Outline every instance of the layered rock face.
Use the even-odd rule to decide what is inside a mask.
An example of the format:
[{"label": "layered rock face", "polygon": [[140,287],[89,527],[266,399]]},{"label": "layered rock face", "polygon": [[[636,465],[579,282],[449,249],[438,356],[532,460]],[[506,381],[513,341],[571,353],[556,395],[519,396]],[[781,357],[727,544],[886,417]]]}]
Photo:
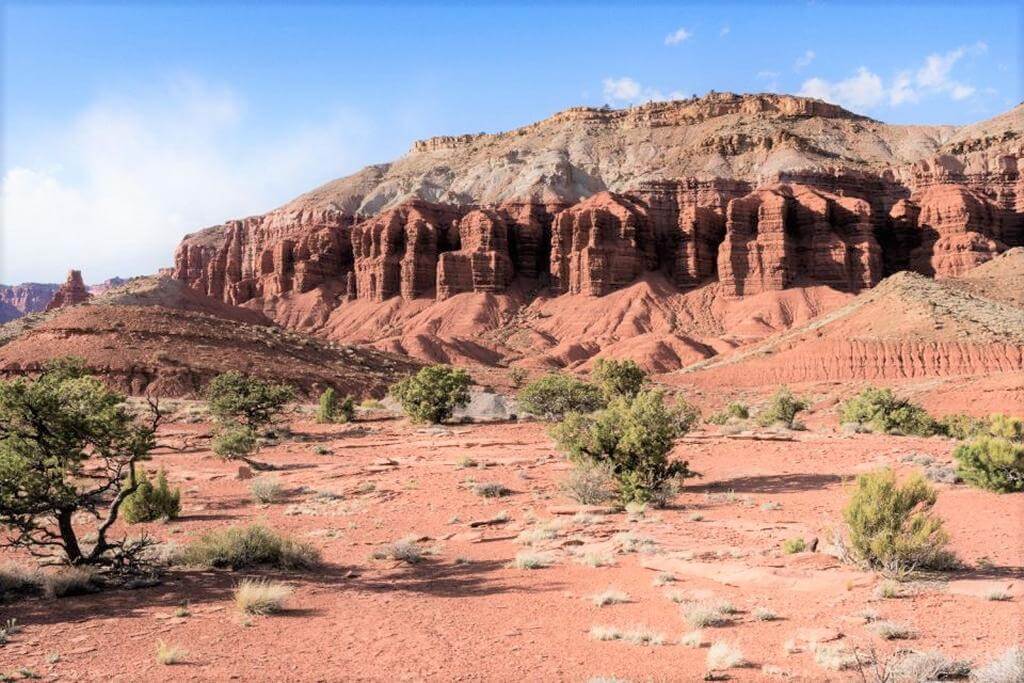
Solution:
[{"label": "layered rock face", "polygon": [[643,209],[628,198],[608,193],[600,193],[556,215],[552,231],[551,270],[551,285],[554,292],[601,296],[633,281],[642,273],[656,265],[655,245],[650,223]]},{"label": "layered rock face", "polygon": [[315,211],[279,212],[232,221],[185,238],[175,254],[174,277],[184,281],[205,294],[232,304],[240,304],[256,298],[269,298],[291,292],[302,293],[323,285],[341,281],[352,268],[352,254],[349,231],[353,217],[333,209]]},{"label": "layered rock face", "polygon": [[[703,98],[650,104],[625,110],[575,108],[509,133],[444,137],[418,143],[406,157],[329,183],[268,214],[232,221],[187,237],[176,252],[174,277],[220,300],[259,309],[286,325],[315,326],[324,322],[334,308],[352,300],[443,299],[465,292],[500,293],[521,279],[521,292],[602,296],[660,270],[681,291],[720,281],[727,296],[738,297],[800,286],[825,285],[844,292],[858,292],[903,269],[939,277],[956,276],[1012,246],[1024,244],[1024,188],[1018,168],[1024,107],[974,127],[892,127],[813,100],[786,96],[711,94]],[[289,315],[288,306],[317,311],[316,315]]]},{"label": "layered rock face", "polygon": [[513,275],[513,267],[509,252],[508,227],[504,218],[495,211],[477,210],[468,214],[458,222],[460,250],[442,253],[439,258],[436,276],[437,299],[444,299],[462,292],[502,292],[510,285]]},{"label": "layered rock face", "polygon": [[60,286],[47,306],[45,310],[48,311],[84,303],[92,297],[84,283],[81,272],[77,270],[71,270],[68,275],[66,281]]},{"label": "layered rock face", "polygon": [[10,286],[0,285],[0,324],[13,320],[27,314],[44,311],[58,289],[58,285],[46,283],[22,283],[24,284]]}]

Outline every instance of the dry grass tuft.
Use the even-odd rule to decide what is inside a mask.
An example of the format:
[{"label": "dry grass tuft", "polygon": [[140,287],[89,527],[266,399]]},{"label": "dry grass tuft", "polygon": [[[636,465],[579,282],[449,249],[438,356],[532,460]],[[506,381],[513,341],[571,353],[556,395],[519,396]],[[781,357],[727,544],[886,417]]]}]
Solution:
[{"label": "dry grass tuft", "polygon": [[181,663],[185,661],[187,654],[183,649],[176,645],[166,643],[162,640],[157,642],[156,657],[156,662],[162,665],[173,665]]},{"label": "dry grass tuft", "polygon": [[593,604],[600,607],[609,605],[626,603],[630,601],[630,596],[625,592],[612,588],[606,590],[591,597]]},{"label": "dry grass tuft", "polygon": [[275,582],[264,579],[244,579],[235,590],[235,604],[244,613],[252,615],[265,615],[278,612],[283,609],[285,600],[292,594],[293,590],[289,585],[281,582]]},{"label": "dry grass tuft", "polygon": [[739,647],[735,645],[722,641],[718,641],[711,645],[708,651],[706,661],[708,670],[723,670],[742,667],[748,665],[748,663]]},{"label": "dry grass tuft", "polygon": [[524,551],[517,554],[510,566],[519,569],[532,570],[545,568],[551,566],[553,562],[549,555],[538,553],[533,553]]}]

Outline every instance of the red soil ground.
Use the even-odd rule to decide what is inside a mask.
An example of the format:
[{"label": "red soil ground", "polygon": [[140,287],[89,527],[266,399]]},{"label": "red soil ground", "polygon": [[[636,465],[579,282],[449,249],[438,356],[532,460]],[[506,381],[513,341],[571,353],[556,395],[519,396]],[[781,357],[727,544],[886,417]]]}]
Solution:
[{"label": "red soil ground", "polygon": [[[784,555],[779,544],[791,537],[818,538],[821,552],[840,521],[850,479],[859,472],[891,464],[903,474],[921,467],[905,457],[926,455],[947,463],[955,444],[949,440],[842,434],[832,413],[821,407],[807,419],[811,431],[786,433],[786,441],[736,439],[711,430],[690,434],[675,451],[704,477],[692,480],[672,506],[631,521],[623,512],[579,520],[554,513],[571,502],[559,488],[569,466],[554,450],[542,423],[467,425],[424,429],[397,419],[327,426],[297,420],[292,426],[300,438],[262,451],[288,494],[281,503],[258,506],[233,466],[204,451],[159,454],[154,460],[184,492],[182,518],[143,528],[159,540],[184,544],[206,530],[257,521],[311,542],[322,551],[326,565],[312,572],[174,570],[158,587],[54,600],[30,599],[0,606],[0,621],[14,618],[26,627],[0,650],[0,673],[25,667],[54,680],[107,681],[206,680],[480,680],[586,680],[595,676],[664,681],[699,680],[705,672],[707,647],[693,649],[676,643],[690,628],[666,593],[729,600],[740,610],[729,626],[704,629],[704,642],[725,641],[739,645],[751,666],[728,671],[734,680],[859,680],[856,673],[826,671],[817,665],[807,643],[790,655],[782,647],[791,638],[836,637],[834,644],[877,649],[880,657],[904,647],[984,662],[1024,639],[1024,497],[940,484],[937,511],[946,520],[953,548],[969,568],[910,586],[909,597],[882,600],[873,595],[880,578],[843,564],[823,552]],[[243,577],[255,575],[284,580],[296,589],[284,613],[244,621],[233,604],[232,591]],[[639,624],[665,635],[666,645],[650,646],[595,641],[587,633],[594,624],[629,628]],[[374,550],[412,534],[433,554],[414,566],[369,558]],[[867,608],[912,627],[917,635],[910,641],[882,641],[857,615]],[[557,536],[531,549],[516,542],[517,534],[556,518]],[[188,651],[185,663],[167,668],[154,661],[159,639]],[[544,552],[555,564],[532,571],[508,566],[522,550]],[[481,499],[466,485],[471,482],[500,482],[514,491],[508,498]],[[630,603],[597,607],[589,597],[612,587],[628,593]],[[599,552],[615,558],[613,566],[591,567],[575,561],[574,553]],[[207,429],[203,424],[170,424],[165,431],[171,440]],[[510,516],[507,523],[471,529],[469,523],[504,511]],[[654,542],[629,553],[624,532]],[[755,608],[768,607],[780,616],[775,622],[755,620]],[[656,588],[657,569],[673,572],[677,582]],[[1010,592],[1010,601],[988,601],[984,596],[995,587]],[[175,608],[187,601],[191,616],[174,617]],[[458,467],[469,456],[481,466]]]}]

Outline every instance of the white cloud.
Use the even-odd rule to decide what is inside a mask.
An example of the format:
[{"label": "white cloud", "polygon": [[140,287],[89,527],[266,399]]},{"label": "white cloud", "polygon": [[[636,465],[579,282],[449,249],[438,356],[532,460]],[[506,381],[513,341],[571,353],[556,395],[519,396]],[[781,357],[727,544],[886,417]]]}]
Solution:
[{"label": "white cloud", "polygon": [[725,25],[720,29],[719,34],[720,37],[724,37],[730,33],[731,32],[731,28],[729,25]]},{"label": "white cloud", "polygon": [[626,76],[618,78],[604,78],[603,83],[603,93],[605,98],[609,103],[628,104],[637,104],[654,101],[681,100],[687,97],[682,91],[676,90],[671,91],[666,94],[657,89],[643,86],[633,78]]},{"label": "white cloud", "polygon": [[816,56],[815,52],[811,50],[806,50],[803,55],[796,60],[794,64],[794,68],[799,71],[808,66],[813,62]]},{"label": "white cloud", "polygon": [[689,39],[694,34],[685,28],[681,27],[667,36],[664,41],[665,45],[677,45]]},{"label": "white cloud", "polygon": [[881,77],[862,66],[853,76],[836,82],[831,82],[819,77],[806,80],[801,87],[800,94],[821,99],[857,109],[870,109],[885,103],[894,106],[917,103],[926,97],[945,96],[958,102],[971,97],[978,91],[976,87],[953,78],[952,73],[956,64],[966,57],[980,55],[988,49],[982,41],[970,46],[962,46],[948,52],[930,54],[918,68],[900,70],[886,86]]},{"label": "white cloud", "polygon": [[757,73],[756,78],[765,83],[765,89],[769,92],[778,92],[780,88],[779,85],[779,78],[781,74],[777,71],[765,70]]},{"label": "white cloud", "polygon": [[612,101],[631,101],[636,99],[639,95],[641,91],[641,87],[639,83],[630,77],[622,77],[620,78],[606,78],[603,82],[603,91],[606,98]]},{"label": "white cloud", "polygon": [[354,112],[344,111],[281,137],[264,138],[255,143],[242,134],[248,107],[230,90],[213,88],[196,80],[180,79],[133,98],[103,98],[78,114],[66,129],[59,131],[33,155],[45,163],[26,161],[7,169],[0,185],[2,208],[2,251],[0,255],[0,282],[61,280],[69,267],[82,268],[88,282],[113,276],[149,273],[172,262],[173,248],[185,233],[229,219],[268,210],[314,185],[368,161],[371,123]]},{"label": "white cloud", "polygon": [[885,91],[881,78],[864,67],[860,67],[854,76],[834,83],[829,82],[820,78],[812,78],[804,82],[799,94],[804,96],[813,97],[858,109],[871,109],[885,100]]}]

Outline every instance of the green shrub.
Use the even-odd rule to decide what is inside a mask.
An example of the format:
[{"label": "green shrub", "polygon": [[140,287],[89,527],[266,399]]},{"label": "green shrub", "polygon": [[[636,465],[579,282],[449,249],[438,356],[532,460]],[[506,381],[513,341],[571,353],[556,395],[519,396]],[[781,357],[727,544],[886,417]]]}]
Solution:
[{"label": "green shrub", "polygon": [[705,420],[707,423],[717,425],[725,425],[731,419],[744,420],[749,418],[749,409],[744,403],[734,402],[729,404],[726,408],[713,414]]},{"label": "green shrub", "polygon": [[241,424],[255,432],[269,424],[295,396],[293,388],[289,386],[265,381],[249,376],[237,371],[228,371],[211,380],[204,392],[212,413],[220,422]]},{"label": "green shrub", "polygon": [[945,416],[939,419],[937,423],[937,432],[959,440],[968,440],[987,433],[988,427],[986,420],[973,417],[964,413],[958,413]]},{"label": "green shrub", "polygon": [[953,562],[953,555],[945,549],[949,539],[943,527],[943,521],[931,513],[937,496],[934,490],[920,475],[915,474],[900,484],[892,470],[885,469],[860,475],[857,480],[856,488],[843,514],[850,533],[850,543],[853,556],[871,567],[892,573],[903,573],[919,569],[947,569]]},{"label": "green shrub", "polygon": [[760,412],[757,417],[758,424],[762,426],[769,426],[779,422],[789,426],[793,426],[795,417],[800,412],[806,410],[809,404],[806,400],[795,397],[787,387],[783,386],[778,389],[769,402]]},{"label": "green shrub", "polygon": [[596,361],[591,376],[592,381],[602,392],[607,402],[621,397],[633,398],[643,389],[648,380],[647,374],[634,360],[617,360],[600,358]]},{"label": "green shrub", "polygon": [[1020,442],[1024,441],[1024,421],[1020,418],[999,414],[989,415],[987,423],[988,432],[991,436],[1012,441]]},{"label": "green shrub", "polygon": [[907,400],[897,398],[890,389],[883,388],[868,387],[842,405],[840,409],[842,423],[855,423],[869,426],[874,431],[889,434],[896,434],[930,436],[940,431],[940,426],[922,407]]},{"label": "green shrub", "polygon": [[312,546],[284,536],[263,526],[255,524],[245,527],[234,527],[208,532],[184,548],[179,558],[181,563],[192,566],[219,568],[244,569],[263,566],[287,569],[306,569],[316,567],[320,561],[319,552]]},{"label": "green shrub", "polygon": [[529,413],[549,421],[559,420],[569,413],[588,413],[605,406],[606,402],[600,388],[568,374],[550,373],[528,384],[517,394],[518,405]]},{"label": "green shrub", "polygon": [[784,540],[782,545],[783,551],[787,554],[793,554],[802,552],[807,549],[806,543],[803,538],[799,537]]},{"label": "green shrub", "polygon": [[623,505],[635,502],[644,503],[650,501],[674,481],[695,475],[684,461],[669,461],[668,456],[676,439],[684,434],[693,423],[693,409],[684,404],[674,407],[665,406],[663,391],[641,391],[634,399],[618,398],[606,408],[592,414],[571,413],[560,423],[552,427],[551,433],[557,445],[573,459],[608,464],[615,479],[619,500]]},{"label": "green shrub", "polygon": [[1002,493],[1024,491],[1024,445],[1002,438],[982,436],[967,444],[962,444],[953,452],[957,463],[957,473],[967,484]]},{"label": "green shrub", "polygon": [[157,475],[155,485],[151,483],[145,471],[140,471],[135,491],[127,497],[122,505],[122,511],[125,521],[130,524],[153,521],[160,519],[174,519],[180,514],[180,489],[171,490],[168,484],[165,471],[161,468]]},{"label": "green shrub", "polygon": [[406,414],[414,421],[438,424],[451,417],[455,408],[467,405],[470,399],[469,388],[473,382],[465,370],[457,369],[444,365],[435,365],[423,368],[416,374],[406,378],[391,388],[391,395],[401,403]]},{"label": "green shrub", "polygon": [[226,459],[245,459],[254,452],[257,446],[257,439],[253,430],[244,426],[237,425],[226,427],[218,431],[212,440],[212,450],[219,456]]},{"label": "green shrub", "polygon": [[346,396],[339,401],[333,388],[328,387],[320,396],[317,417],[318,423],[349,423],[355,418],[355,402],[351,396]]}]

